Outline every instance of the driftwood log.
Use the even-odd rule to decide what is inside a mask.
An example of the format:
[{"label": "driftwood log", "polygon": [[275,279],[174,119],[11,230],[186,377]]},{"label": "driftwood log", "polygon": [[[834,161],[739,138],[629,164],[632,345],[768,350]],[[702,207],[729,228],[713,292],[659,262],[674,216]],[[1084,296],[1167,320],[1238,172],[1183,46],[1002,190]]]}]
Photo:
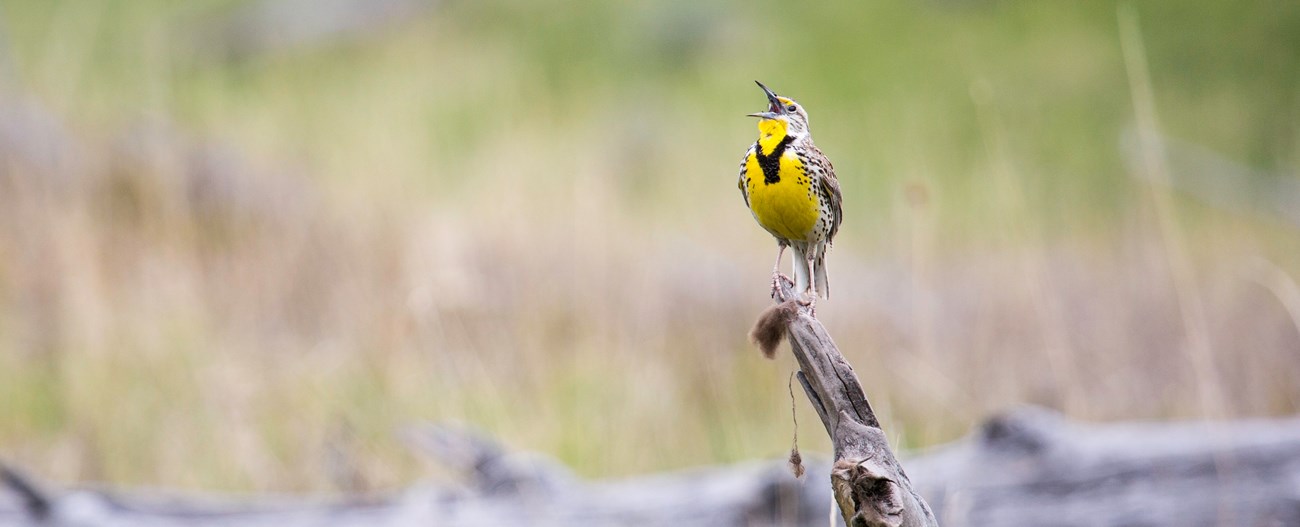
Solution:
[{"label": "driftwood log", "polygon": [[[9,492],[0,491],[0,526],[35,525],[80,526],[233,526],[244,527],[365,526],[604,526],[625,525],[668,526],[739,526],[826,525],[831,491],[822,485],[804,485],[789,474],[783,462],[757,462],[720,468],[705,468],[613,481],[589,482],[578,480],[560,465],[542,456],[509,452],[487,438],[459,429],[440,426],[428,426],[406,432],[409,444],[462,475],[459,485],[424,485],[388,495],[307,499],[282,497],[222,498],[90,488],[65,491],[45,490],[10,468],[1,473]],[[814,462],[813,475],[828,476],[828,462]]]},{"label": "driftwood log", "polygon": [[923,498],[918,494],[892,451],[853,368],[844,358],[825,329],[813,315],[811,308],[801,302],[790,281],[782,275],[772,290],[777,305],[761,315],[752,335],[769,354],[774,345],[771,341],[773,335],[785,334],[800,368],[797,377],[832,441],[834,459],[830,476],[831,487],[845,524],[854,527],[912,527],[937,526],[936,519]]},{"label": "driftwood log", "polygon": [[[643,525],[724,526],[776,525],[825,526],[833,503],[829,486],[815,482],[829,479],[831,462],[826,458],[806,460],[810,472],[802,483],[788,474],[784,460],[681,471],[612,481],[582,481],[545,457],[510,452],[484,437],[454,428],[427,426],[406,433],[411,445],[464,475],[458,486],[427,484],[383,495],[318,497],[211,497],[150,491],[97,488],[54,489],[7,469],[0,485],[0,526],[349,526]],[[906,458],[909,472],[945,527],[1004,527],[1025,526],[1153,527],[1300,526],[1300,418],[1221,422],[1079,424],[1040,408],[1021,408],[989,420],[964,439]]]},{"label": "driftwood log", "polygon": [[1057,413],[1039,408],[1024,408],[990,419],[969,437],[908,460],[908,467],[945,526],[1224,526],[1300,526],[1300,418],[1213,422],[1086,424],[1068,422]]}]

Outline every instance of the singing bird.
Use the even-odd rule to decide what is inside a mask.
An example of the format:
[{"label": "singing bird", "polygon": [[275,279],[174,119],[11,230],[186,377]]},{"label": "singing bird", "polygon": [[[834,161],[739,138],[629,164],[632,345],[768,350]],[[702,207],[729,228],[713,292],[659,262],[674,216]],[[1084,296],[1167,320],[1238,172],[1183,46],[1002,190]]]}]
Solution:
[{"label": "singing bird", "polygon": [[760,226],[774,236],[779,247],[773,274],[773,288],[777,284],[781,260],[787,246],[792,250],[796,290],[800,294],[810,294],[807,300],[812,303],[818,296],[829,297],[825,260],[826,252],[841,225],[841,192],[831,162],[814,144],[809,130],[807,113],[796,101],[778,95],[756,80],[766,94],[769,105],[766,111],[748,115],[758,119],[759,138],[747,151],[741,164],[738,185],[747,206]]}]

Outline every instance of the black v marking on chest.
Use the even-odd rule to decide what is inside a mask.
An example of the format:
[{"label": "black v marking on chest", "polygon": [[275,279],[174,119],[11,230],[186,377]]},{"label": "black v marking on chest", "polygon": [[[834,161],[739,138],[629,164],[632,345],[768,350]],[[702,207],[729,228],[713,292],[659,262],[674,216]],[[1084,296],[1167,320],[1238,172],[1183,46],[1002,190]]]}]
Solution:
[{"label": "black v marking on chest", "polygon": [[755,144],[755,153],[758,163],[764,174],[764,180],[766,184],[773,184],[780,181],[779,168],[780,170],[780,159],[787,147],[792,143],[793,139],[791,136],[787,135],[775,146],[770,154],[764,155],[762,146],[759,142]]}]

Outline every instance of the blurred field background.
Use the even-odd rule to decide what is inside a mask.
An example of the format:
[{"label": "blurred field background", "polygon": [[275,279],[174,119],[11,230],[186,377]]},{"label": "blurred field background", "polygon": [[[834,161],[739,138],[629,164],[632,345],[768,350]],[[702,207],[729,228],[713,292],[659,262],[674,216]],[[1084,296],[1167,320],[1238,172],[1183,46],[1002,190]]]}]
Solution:
[{"label": "blurred field background", "polygon": [[[739,158],[756,133],[747,113],[763,109],[757,78],[808,107],[817,144],[834,160],[845,194],[846,219],[829,264],[833,295],[817,312],[856,367],[892,438],[908,450],[953,440],[989,413],[1020,403],[1042,404],[1090,420],[1268,416],[1295,413],[1300,400],[1300,4],[1151,0],[1134,4],[965,1],[846,3],[830,6],[781,2],[378,2],[351,15],[345,1],[12,1],[0,8],[0,456],[52,480],[248,491],[361,490],[401,486],[430,473],[394,434],[406,423],[450,419],[480,427],[515,447],[554,455],[584,476],[605,477],[784,455],[790,441],[789,356],[763,361],[744,335],[765,305],[774,242],[754,224],[734,185]],[[807,451],[829,447],[801,394],[801,443]],[[340,35],[312,31],[311,21],[338,11],[358,25]],[[1155,126],[1138,126],[1147,74]],[[1121,44],[1121,12],[1140,25],[1140,39]]]}]

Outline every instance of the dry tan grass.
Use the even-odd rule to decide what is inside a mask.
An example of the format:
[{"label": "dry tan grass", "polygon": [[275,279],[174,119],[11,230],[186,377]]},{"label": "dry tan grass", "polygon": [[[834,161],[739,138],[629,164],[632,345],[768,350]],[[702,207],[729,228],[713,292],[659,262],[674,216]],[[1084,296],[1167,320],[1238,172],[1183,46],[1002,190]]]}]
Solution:
[{"label": "dry tan grass", "polygon": [[[339,456],[370,485],[394,485],[420,474],[390,431],[416,419],[459,419],[484,427],[519,447],[550,452],[589,474],[616,474],[779,453],[789,428],[781,382],[791,363],[762,361],[743,333],[763,305],[770,246],[753,233],[738,202],[706,212],[698,222],[714,231],[657,225],[613,205],[620,200],[595,167],[543,201],[525,200],[487,182],[483,200],[429,209],[400,202],[383,210],[367,200],[328,206],[310,184],[169,134],[151,153],[83,142],[97,162],[64,190],[11,158],[1,209],[5,338],[1,385],[13,415],[0,431],[8,455],[60,479],[94,479],[187,486],[261,489],[318,488],[337,479]],[[1300,338],[1283,300],[1292,287],[1282,261],[1260,267],[1270,249],[1235,220],[1198,228],[1192,252],[1214,351],[1213,380],[1226,393],[1213,410],[1199,403],[1203,382],[1191,367],[1175,288],[1149,213],[1138,213],[1114,236],[1044,243],[1025,225],[1010,229],[995,251],[975,254],[946,250],[936,238],[940,201],[906,200],[901,188],[891,223],[901,250],[869,256],[844,243],[834,253],[834,296],[818,310],[858,368],[890,430],[906,445],[920,446],[954,438],[984,414],[1018,402],[1046,404],[1086,419],[1291,413],[1297,406]],[[486,170],[488,174],[527,169],[514,165]]]},{"label": "dry tan grass", "polygon": [[[787,356],[768,363],[746,342],[745,331],[765,306],[772,245],[744,210],[731,179],[752,124],[687,78],[626,92],[588,72],[560,80],[521,45],[483,38],[456,24],[421,21],[368,47],[276,57],[227,67],[193,65],[143,10],[122,14],[65,8],[52,16],[43,53],[18,53],[29,76],[0,106],[0,153],[0,456],[52,478],[217,489],[353,489],[400,485],[426,473],[392,435],[405,422],[448,419],[470,422],[516,446],[555,455],[585,475],[614,475],[783,454],[788,441]],[[830,261],[833,296],[817,310],[861,375],[888,430],[907,448],[956,438],[988,412],[1026,402],[1049,405],[1086,420],[1291,414],[1300,406],[1299,253],[1294,230],[1269,216],[1242,216],[1122,179],[1109,180],[1119,205],[1103,208],[1045,188],[1078,161],[1026,147],[1035,134],[1014,97],[977,78],[958,102],[897,93],[846,116],[817,114],[818,135],[844,175],[849,218]],[[1077,86],[1120,61],[1110,41],[1067,32],[1055,37],[1113,52],[1113,65],[1094,56],[1070,69],[1048,59],[1047,85]],[[1190,293],[1202,304],[1206,368],[1194,369],[1183,303]],[[101,71],[89,32],[103,24],[119,43],[122,64]],[[749,78],[734,58],[746,47],[723,36],[714,77]],[[952,107],[971,111],[978,146],[964,152]],[[1182,249],[1171,255],[1160,226],[1171,222],[1182,235]],[[690,117],[644,111],[682,100]],[[804,449],[826,449],[821,434],[804,433]],[[581,94],[564,96],[565,83],[589,85]],[[1179,280],[1169,262],[1187,268]]]}]

